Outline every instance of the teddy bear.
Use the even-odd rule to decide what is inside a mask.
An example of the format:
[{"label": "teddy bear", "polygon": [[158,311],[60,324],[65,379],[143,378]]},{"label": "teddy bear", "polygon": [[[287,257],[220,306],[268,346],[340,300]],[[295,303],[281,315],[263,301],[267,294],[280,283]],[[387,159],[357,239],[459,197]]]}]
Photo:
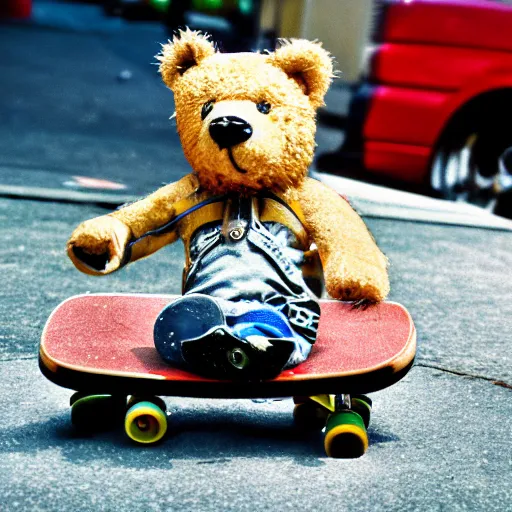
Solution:
[{"label": "teddy bear", "polygon": [[315,149],[316,116],[333,77],[333,59],[320,43],[303,40],[282,40],[275,51],[263,53],[220,53],[207,35],[187,29],[176,34],[158,56],[161,77],[174,94],[176,124],[182,146],[192,171],[177,182],[166,185],[147,197],[78,226],[67,243],[68,255],[79,270],[92,275],[106,275],[181,238],[185,248],[183,295],[169,304],[154,321],[154,347],[166,363],[215,378],[270,379],[306,360],[316,339],[320,315],[319,299],[307,284],[305,276],[319,261],[326,289],[331,298],[366,305],[384,300],[389,291],[387,261],[361,218],[344,197],[307,174]]}]

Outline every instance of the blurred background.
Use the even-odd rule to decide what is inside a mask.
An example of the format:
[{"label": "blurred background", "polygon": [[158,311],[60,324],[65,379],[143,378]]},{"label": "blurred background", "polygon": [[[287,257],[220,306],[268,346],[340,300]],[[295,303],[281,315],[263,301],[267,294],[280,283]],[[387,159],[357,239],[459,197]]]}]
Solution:
[{"label": "blurred background", "polygon": [[81,194],[105,194],[114,202],[140,195],[189,172],[171,117],[173,111],[172,94],[162,85],[153,56],[178,27],[188,26],[211,33],[223,51],[272,50],[278,37],[299,37],[321,40],[335,58],[341,75],[327,96],[326,107],[319,112],[318,149],[312,170],[455,201],[470,203],[505,217],[512,217],[512,2],[493,0],[39,0],[0,0],[0,190],[1,194],[37,197],[81,198]]}]

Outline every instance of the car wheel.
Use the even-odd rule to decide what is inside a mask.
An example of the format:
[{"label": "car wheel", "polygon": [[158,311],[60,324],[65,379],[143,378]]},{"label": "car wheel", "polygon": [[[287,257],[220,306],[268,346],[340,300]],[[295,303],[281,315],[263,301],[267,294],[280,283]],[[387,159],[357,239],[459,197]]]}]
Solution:
[{"label": "car wheel", "polygon": [[499,174],[499,180],[498,184],[500,189],[500,192],[494,209],[494,213],[507,218],[512,219],[512,145],[501,155],[499,163],[500,167]]},{"label": "car wheel", "polygon": [[475,131],[460,139],[446,136],[444,142],[439,145],[432,159],[431,186],[447,200],[468,202],[485,208],[492,211],[495,207],[498,196],[503,186],[503,182],[509,181],[506,176],[507,170],[503,163],[503,159],[512,145],[512,137],[507,141],[503,134],[481,131]]}]

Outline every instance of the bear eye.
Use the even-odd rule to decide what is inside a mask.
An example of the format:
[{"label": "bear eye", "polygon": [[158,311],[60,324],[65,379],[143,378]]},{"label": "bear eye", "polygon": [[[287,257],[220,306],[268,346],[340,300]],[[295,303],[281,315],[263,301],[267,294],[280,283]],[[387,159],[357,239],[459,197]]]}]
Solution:
[{"label": "bear eye", "polygon": [[202,106],[201,115],[202,120],[204,120],[212,110],[213,108],[214,102],[215,101],[211,100],[207,102]]},{"label": "bear eye", "polygon": [[267,114],[270,112],[271,108],[271,107],[270,103],[263,101],[257,104],[256,107],[259,112],[263,114]]}]

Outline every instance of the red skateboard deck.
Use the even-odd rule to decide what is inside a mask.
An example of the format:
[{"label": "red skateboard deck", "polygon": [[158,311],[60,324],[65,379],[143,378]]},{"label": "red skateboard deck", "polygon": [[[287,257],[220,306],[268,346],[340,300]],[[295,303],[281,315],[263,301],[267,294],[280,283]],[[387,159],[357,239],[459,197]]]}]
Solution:
[{"label": "red skateboard deck", "polygon": [[411,317],[404,307],[396,303],[384,302],[366,309],[354,309],[351,304],[337,301],[321,301],[322,312],[317,341],[308,360],[296,368],[285,371],[274,380],[260,382],[226,381],[208,379],[171,367],[160,359],[153,343],[153,326],[158,314],[174,297],[149,295],[102,295],[74,296],[58,306],[48,320],[43,333],[40,348],[40,368],[48,379],[61,386],[89,393],[121,393],[127,395],[146,394],[211,398],[265,398],[289,396],[346,393],[366,393],[382,389],[400,380],[412,366],[416,348],[416,332]]}]

